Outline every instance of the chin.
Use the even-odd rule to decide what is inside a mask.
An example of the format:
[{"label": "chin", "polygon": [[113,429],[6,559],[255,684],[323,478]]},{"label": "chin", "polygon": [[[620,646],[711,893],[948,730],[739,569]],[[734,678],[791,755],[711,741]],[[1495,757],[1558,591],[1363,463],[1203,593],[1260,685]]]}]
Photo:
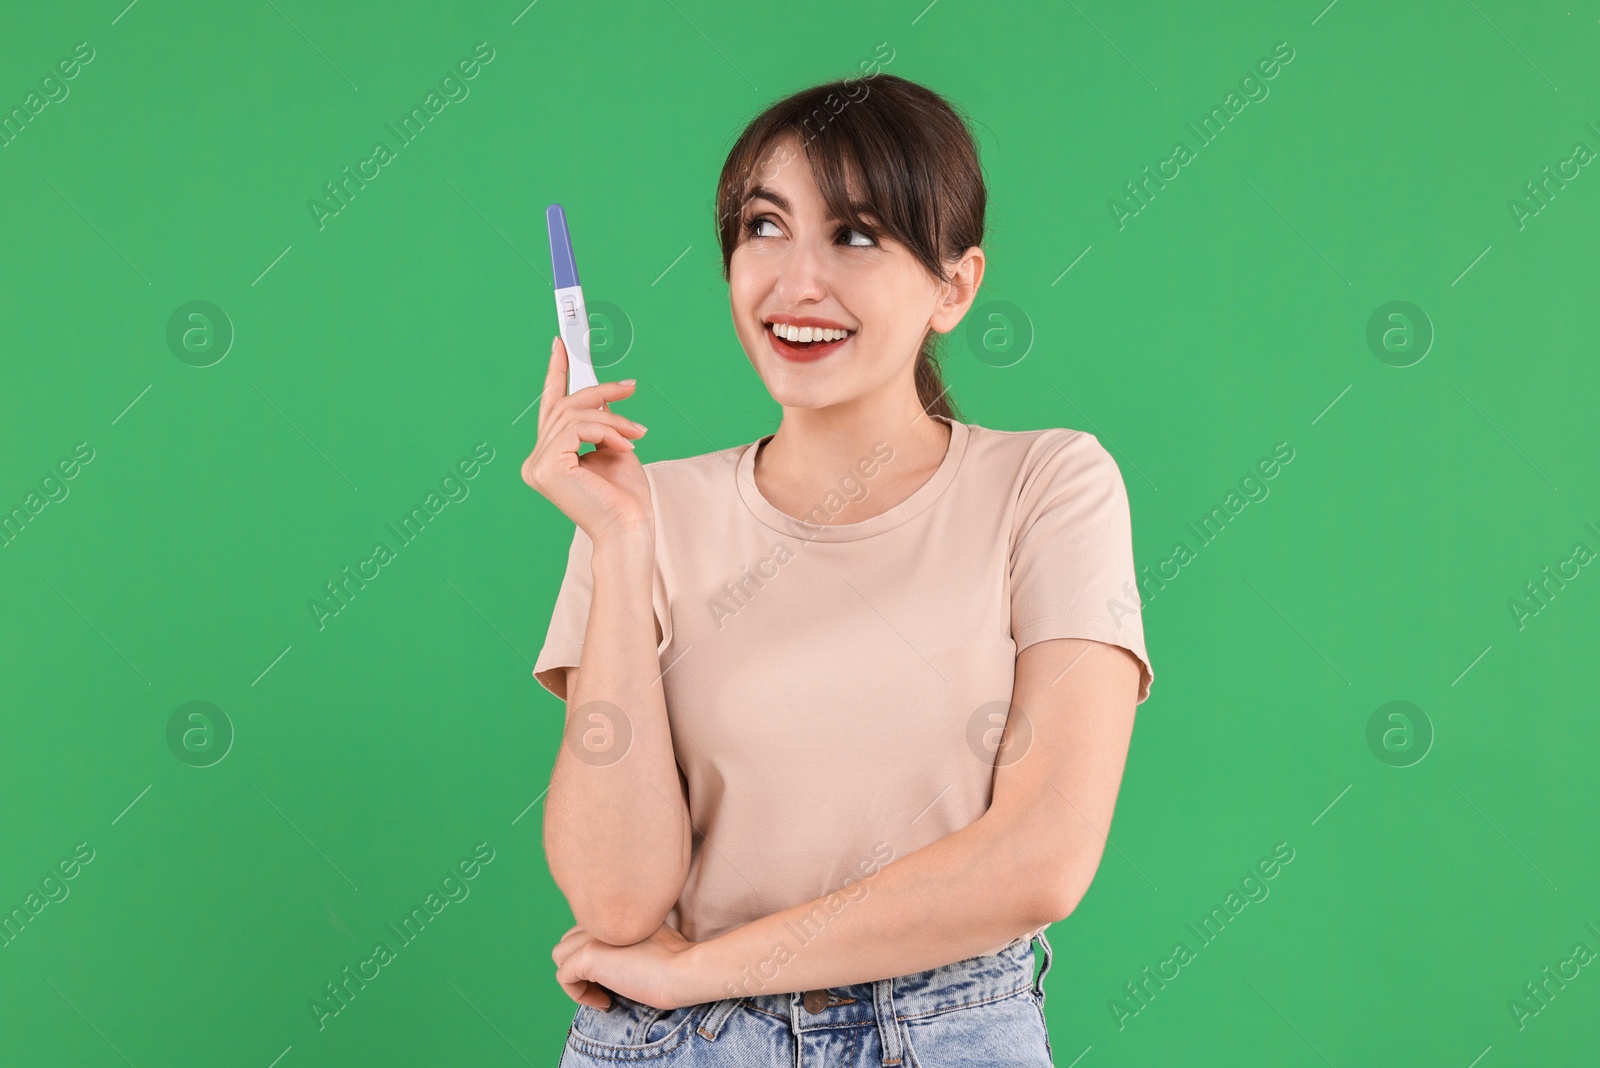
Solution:
[{"label": "chin", "polygon": [[783,407],[801,409],[815,409],[838,403],[841,398],[836,395],[838,390],[817,382],[803,383],[794,381],[792,376],[785,374],[780,370],[775,377],[762,377],[772,399]]}]

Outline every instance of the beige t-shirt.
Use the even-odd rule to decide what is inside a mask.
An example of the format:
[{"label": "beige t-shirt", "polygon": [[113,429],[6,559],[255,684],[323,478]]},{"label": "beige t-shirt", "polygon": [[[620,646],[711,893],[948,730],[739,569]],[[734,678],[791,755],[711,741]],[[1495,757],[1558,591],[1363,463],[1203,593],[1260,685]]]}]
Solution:
[{"label": "beige t-shirt", "polygon": [[[1007,716],[1018,652],[1040,640],[1076,636],[1125,647],[1142,661],[1138,701],[1146,700],[1153,677],[1144,643],[1125,486],[1116,462],[1092,433],[1063,429],[1004,431],[943,419],[952,428],[947,454],[932,476],[906,500],[867,520],[839,525],[800,523],[764,499],[752,478],[757,443],[645,465],[656,515],[654,610],[663,635],[658,651],[675,756],[686,783],[695,836],[687,882],[667,921],[691,941],[703,941],[780,910],[837,892],[831,909],[814,912],[813,929],[870,888],[859,882],[885,865],[974,822],[991,804],[996,747]],[[538,682],[564,701],[566,666],[579,664],[592,591],[591,539],[576,527],[566,571],[533,673]],[[883,442],[832,481],[839,488],[807,515],[822,519],[869,492],[896,454]]]}]

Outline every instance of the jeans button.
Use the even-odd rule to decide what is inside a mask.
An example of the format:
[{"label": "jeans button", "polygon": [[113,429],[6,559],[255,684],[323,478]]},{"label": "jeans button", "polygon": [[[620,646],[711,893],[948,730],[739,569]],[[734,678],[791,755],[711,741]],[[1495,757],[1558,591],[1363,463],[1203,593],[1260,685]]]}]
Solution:
[{"label": "jeans button", "polygon": [[806,991],[803,996],[803,1003],[808,1012],[815,1014],[820,1013],[828,1005],[828,992],[824,989]]}]

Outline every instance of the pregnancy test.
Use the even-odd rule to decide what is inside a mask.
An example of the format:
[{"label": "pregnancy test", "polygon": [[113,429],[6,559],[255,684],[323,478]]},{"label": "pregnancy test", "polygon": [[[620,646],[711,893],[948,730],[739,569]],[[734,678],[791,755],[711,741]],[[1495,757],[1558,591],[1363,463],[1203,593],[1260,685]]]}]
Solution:
[{"label": "pregnancy test", "polygon": [[547,209],[547,222],[554,279],[554,293],[558,315],[559,331],[568,355],[568,396],[578,390],[598,383],[591,361],[589,346],[589,324],[564,210],[560,204],[552,204]]}]

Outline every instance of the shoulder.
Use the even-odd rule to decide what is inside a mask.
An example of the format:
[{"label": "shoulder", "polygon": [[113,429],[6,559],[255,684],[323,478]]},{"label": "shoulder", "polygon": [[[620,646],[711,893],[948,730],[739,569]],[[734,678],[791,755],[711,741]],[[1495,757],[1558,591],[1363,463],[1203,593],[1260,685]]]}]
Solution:
[{"label": "shoulder", "polygon": [[1001,430],[969,424],[969,449],[982,465],[1015,472],[1022,489],[1041,479],[1049,481],[1121,477],[1115,460],[1093,432],[1073,428],[1057,427],[1027,430]]},{"label": "shoulder", "polygon": [[692,496],[729,489],[734,484],[732,474],[738,462],[740,453],[749,446],[742,444],[691,456],[650,461],[642,465],[653,491],[661,490],[675,497]]}]

